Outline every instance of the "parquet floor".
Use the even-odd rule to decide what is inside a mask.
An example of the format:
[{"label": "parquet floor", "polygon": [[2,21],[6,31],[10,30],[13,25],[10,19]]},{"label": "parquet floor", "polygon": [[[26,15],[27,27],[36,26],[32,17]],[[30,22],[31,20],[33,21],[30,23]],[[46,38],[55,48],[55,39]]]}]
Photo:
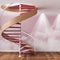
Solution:
[{"label": "parquet floor", "polygon": [[0,60],[60,60],[60,53],[58,52],[53,52],[55,53],[51,52],[49,53],[47,52],[40,52],[38,53],[34,54],[36,55],[22,55],[22,57],[20,58],[18,57],[18,53],[0,53]]}]

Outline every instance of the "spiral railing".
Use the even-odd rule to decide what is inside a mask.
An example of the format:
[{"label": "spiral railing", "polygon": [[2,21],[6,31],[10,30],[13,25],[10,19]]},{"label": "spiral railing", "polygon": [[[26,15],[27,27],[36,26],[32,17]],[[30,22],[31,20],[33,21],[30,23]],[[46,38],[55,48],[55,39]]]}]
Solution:
[{"label": "spiral railing", "polygon": [[0,33],[2,37],[8,40],[17,44],[18,44],[20,49],[18,50],[20,50],[19,53],[19,54],[23,53],[28,54],[29,53],[33,53],[34,51],[33,47],[29,44],[24,41],[23,41],[19,38],[23,37],[21,36],[25,34],[21,34],[21,21],[23,21],[33,16],[37,13],[37,8],[34,6],[22,4],[19,4],[17,5],[12,6],[8,5],[10,6],[4,5],[1,6],[1,7],[4,11],[17,12],[23,12],[23,13],[15,17],[7,22],[1,26],[1,30]]}]

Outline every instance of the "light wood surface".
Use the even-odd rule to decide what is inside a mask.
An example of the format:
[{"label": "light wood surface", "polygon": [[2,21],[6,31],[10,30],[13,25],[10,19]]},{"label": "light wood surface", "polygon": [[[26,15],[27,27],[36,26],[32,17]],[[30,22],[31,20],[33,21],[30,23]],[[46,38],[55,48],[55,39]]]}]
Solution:
[{"label": "light wood surface", "polygon": [[0,60],[60,60],[60,53],[54,52],[56,53],[51,53],[53,52],[49,53],[45,52],[46,53],[40,52],[42,53],[37,53],[34,55],[24,55],[23,57],[23,54],[21,58],[18,57],[18,53],[0,53]]}]

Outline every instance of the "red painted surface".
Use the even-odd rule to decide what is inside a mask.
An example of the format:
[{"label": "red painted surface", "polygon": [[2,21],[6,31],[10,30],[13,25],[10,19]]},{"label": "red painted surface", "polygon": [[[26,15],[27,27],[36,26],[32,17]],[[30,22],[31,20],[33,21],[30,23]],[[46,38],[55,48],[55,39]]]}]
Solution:
[{"label": "red painted surface", "polygon": [[19,5],[13,5],[15,6],[10,6],[9,8],[19,9]]},{"label": "red painted surface", "polygon": [[27,5],[21,4],[21,9],[35,9],[35,6]]},{"label": "red painted surface", "polygon": [[[21,9],[35,9],[35,6],[26,5],[24,4],[19,4],[21,5]],[[9,8],[19,9],[19,5],[13,5],[15,6],[10,6]]]}]

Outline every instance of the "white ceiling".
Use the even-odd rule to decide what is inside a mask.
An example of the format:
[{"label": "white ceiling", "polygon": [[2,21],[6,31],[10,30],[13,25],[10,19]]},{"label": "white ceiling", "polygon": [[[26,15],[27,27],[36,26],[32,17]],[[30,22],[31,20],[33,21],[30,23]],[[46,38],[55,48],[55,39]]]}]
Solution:
[{"label": "white ceiling", "polygon": [[57,11],[60,12],[60,0],[0,0],[0,4],[13,3],[22,3],[31,4],[35,5],[40,8],[47,8],[47,10],[48,10],[52,9]]},{"label": "white ceiling", "polygon": [[18,3],[16,2],[20,3],[18,2],[23,3],[33,4],[39,7],[50,8],[58,8],[59,10],[60,6],[60,0],[0,0],[0,4],[11,3]]}]

